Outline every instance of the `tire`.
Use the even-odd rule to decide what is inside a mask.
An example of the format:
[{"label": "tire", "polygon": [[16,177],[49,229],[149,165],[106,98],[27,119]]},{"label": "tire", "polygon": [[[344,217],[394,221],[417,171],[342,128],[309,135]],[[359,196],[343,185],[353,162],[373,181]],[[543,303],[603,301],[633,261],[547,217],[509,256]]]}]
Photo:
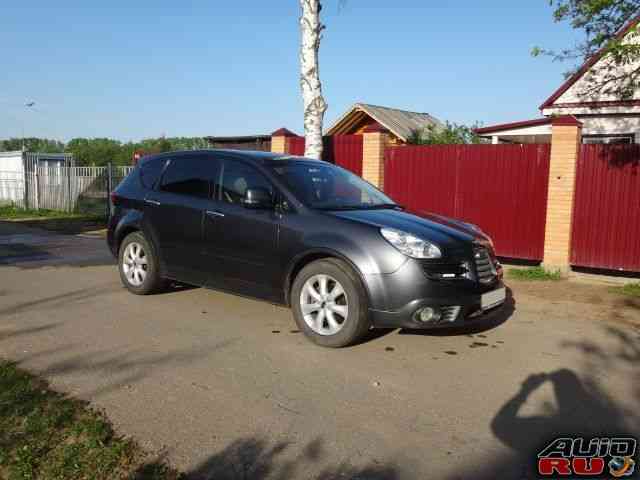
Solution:
[{"label": "tire", "polygon": [[118,257],[118,267],[122,283],[130,292],[139,295],[148,295],[161,291],[164,287],[165,283],[164,279],[160,276],[158,260],[154,250],[141,232],[132,232],[125,237],[120,246]]},{"label": "tire", "polygon": [[299,272],[293,283],[291,293],[291,304],[294,318],[300,330],[312,341],[320,346],[337,348],[352,345],[358,342],[367,334],[370,325],[368,317],[368,304],[366,292],[356,272],[344,261],[332,258],[327,258],[311,262]]}]

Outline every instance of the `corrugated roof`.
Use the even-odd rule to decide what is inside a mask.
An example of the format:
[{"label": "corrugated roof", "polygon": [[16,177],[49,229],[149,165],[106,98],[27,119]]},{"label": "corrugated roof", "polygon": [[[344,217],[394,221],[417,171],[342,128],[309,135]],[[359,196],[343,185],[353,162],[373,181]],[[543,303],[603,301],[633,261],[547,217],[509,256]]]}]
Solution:
[{"label": "corrugated roof", "polygon": [[435,126],[444,126],[441,121],[427,113],[412,112],[393,108],[361,103],[356,103],[348,112],[335,122],[333,126],[327,131],[327,135],[332,135],[334,130],[348,117],[353,113],[359,111],[363,112],[367,114],[402,140],[406,142],[414,130],[424,130],[427,128]]}]

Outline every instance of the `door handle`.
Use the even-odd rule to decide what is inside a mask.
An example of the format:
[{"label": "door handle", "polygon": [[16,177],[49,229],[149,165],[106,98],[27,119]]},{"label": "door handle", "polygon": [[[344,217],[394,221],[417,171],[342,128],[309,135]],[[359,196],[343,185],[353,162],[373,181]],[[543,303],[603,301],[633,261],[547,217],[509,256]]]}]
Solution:
[{"label": "door handle", "polygon": [[161,204],[160,202],[152,199],[144,199],[145,203],[156,206],[160,206]]},{"label": "door handle", "polygon": [[206,210],[206,215],[210,217],[225,217],[225,214],[221,212],[218,211]]}]

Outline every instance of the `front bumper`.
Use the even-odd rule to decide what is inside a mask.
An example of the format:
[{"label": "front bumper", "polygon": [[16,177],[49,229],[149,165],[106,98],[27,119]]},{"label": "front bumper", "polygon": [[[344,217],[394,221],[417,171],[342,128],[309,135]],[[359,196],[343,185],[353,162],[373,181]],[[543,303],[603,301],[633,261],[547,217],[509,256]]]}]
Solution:
[{"label": "front bumper", "polygon": [[[365,276],[370,299],[369,313],[372,326],[378,328],[398,328],[429,329],[467,325],[483,317],[483,314],[496,311],[502,307],[504,303],[492,307],[486,310],[482,309],[481,298],[483,294],[504,287],[501,268],[492,283],[483,284],[470,280],[437,281],[427,278],[418,262],[409,260],[394,274],[371,275]],[[433,307],[446,311],[453,307],[460,307],[454,315],[444,316],[442,321],[424,323],[415,318],[415,313],[423,307]]]}]

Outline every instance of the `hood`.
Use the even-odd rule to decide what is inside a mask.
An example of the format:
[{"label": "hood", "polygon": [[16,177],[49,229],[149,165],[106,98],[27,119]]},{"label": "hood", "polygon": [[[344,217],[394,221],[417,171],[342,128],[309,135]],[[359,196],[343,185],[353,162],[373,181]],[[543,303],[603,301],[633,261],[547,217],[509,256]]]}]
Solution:
[{"label": "hood", "polygon": [[370,225],[379,228],[391,228],[409,233],[415,236],[434,243],[441,247],[458,248],[464,245],[468,245],[473,242],[486,243],[488,239],[483,233],[474,229],[463,222],[440,215],[429,213],[410,213],[394,209],[383,209],[381,210],[364,210],[330,211],[326,213],[336,217]]}]

